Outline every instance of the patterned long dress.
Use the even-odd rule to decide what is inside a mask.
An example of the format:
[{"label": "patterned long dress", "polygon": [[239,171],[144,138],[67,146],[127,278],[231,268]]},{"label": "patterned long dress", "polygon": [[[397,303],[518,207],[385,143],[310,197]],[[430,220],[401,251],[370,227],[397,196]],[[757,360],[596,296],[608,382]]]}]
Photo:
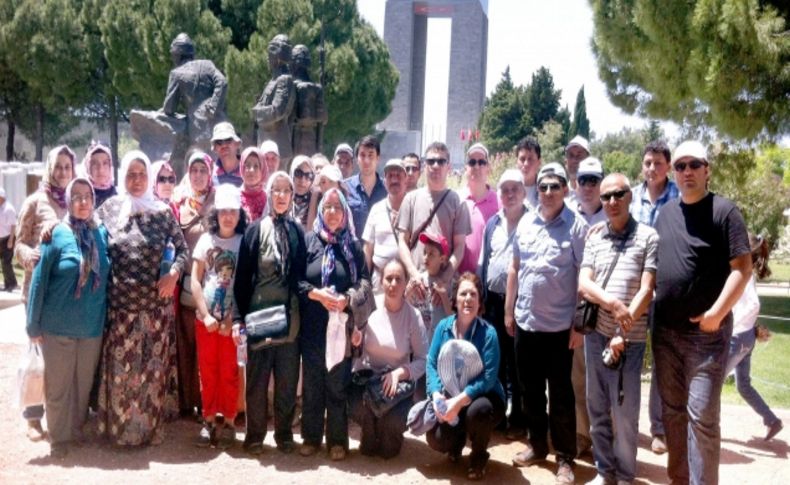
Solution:
[{"label": "patterned long dress", "polygon": [[178,413],[175,320],[172,296],[160,298],[156,286],[161,258],[169,237],[177,248],[174,266],[182,272],[189,255],[181,230],[169,208],[158,212],[138,213],[120,221],[119,213],[123,197],[119,196],[108,200],[97,210],[109,233],[109,248],[112,264],[112,275],[109,287],[108,319],[102,354],[101,383],[99,393],[99,432],[114,444],[131,446],[161,443],[164,437],[164,422]]}]

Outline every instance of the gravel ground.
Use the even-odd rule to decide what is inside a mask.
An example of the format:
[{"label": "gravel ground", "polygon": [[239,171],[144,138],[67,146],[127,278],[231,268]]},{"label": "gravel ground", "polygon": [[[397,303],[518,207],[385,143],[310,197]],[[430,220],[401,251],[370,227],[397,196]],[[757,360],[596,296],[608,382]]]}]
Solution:
[{"label": "gravel ground", "polygon": [[[25,424],[13,401],[17,364],[25,346],[11,343],[0,345],[0,404],[0,435],[6,437],[6,451],[0,455],[0,484],[78,483],[83,484],[182,483],[186,480],[193,483],[223,482],[228,484],[269,483],[320,483],[324,485],[356,483],[391,483],[395,484],[465,482],[466,465],[454,465],[428,447],[423,439],[408,435],[401,455],[393,460],[370,459],[357,454],[358,429],[352,426],[352,451],[348,459],[339,463],[329,461],[325,453],[305,459],[297,454],[285,455],[275,449],[272,433],[267,436],[265,453],[255,460],[241,452],[240,443],[226,452],[196,448],[192,443],[200,427],[194,420],[181,420],[168,425],[165,443],[159,446],[128,450],[94,444],[75,449],[62,462],[48,458],[49,447],[46,442],[30,442],[25,435]],[[763,442],[764,429],[758,416],[748,408],[740,406],[724,406],[722,410],[723,437],[720,473],[721,483],[790,484],[790,463],[788,459],[790,427],[769,443]],[[512,466],[509,458],[523,447],[496,434],[491,449],[492,457],[486,478],[486,483],[553,483],[555,465],[551,454],[546,466],[521,469]],[[667,455],[657,456],[650,452],[646,408],[643,404],[638,454],[638,483],[666,483],[665,464]],[[576,473],[577,483],[585,483],[595,476],[591,456],[577,461]],[[777,410],[781,418],[790,426],[790,410]],[[643,387],[643,403],[646,403],[647,387]]]}]

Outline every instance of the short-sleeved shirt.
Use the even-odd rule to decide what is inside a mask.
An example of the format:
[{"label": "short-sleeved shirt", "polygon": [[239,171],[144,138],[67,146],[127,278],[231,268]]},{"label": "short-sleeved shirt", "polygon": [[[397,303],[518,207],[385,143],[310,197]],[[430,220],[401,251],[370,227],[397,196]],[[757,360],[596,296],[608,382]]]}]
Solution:
[{"label": "short-sleeved shirt", "polygon": [[655,305],[653,313],[654,325],[683,330],[697,328],[688,319],[702,314],[710,308],[719,296],[731,271],[730,261],[750,252],[747,230],[742,215],[733,202],[725,198],[710,193],[694,204],[684,204],[681,199],[674,199],[663,207],[656,223],[656,229],[661,241],[658,252]]},{"label": "short-sleeved shirt", "polygon": [[[655,230],[648,226],[637,222],[632,218],[629,223],[628,236],[623,245],[623,238],[611,232],[608,227],[588,237],[585,246],[581,268],[587,267],[593,269],[593,279],[598,285],[602,286],[617,251],[622,250],[605,288],[606,292],[618,299],[628,306],[641,288],[641,279],[644,272],[656,273],[657,265],[658,236]],[[618,325],[614,320],[611,313],[602,308],[599,312],[596,330],[607,337],[613,336]],[[647,323],[646,311],[634,324],[625,337],[632,341],[642,342],[646,341]]]},{"label": "short-sleeved shirt", "polygon": [[678,198],[680,194],[677,185],[671,180],[667,179],[667,183],[663,193],[659,196],[654,205],[650,200],[646,181],[642,183],[633,189],[633,195],[629,210],[638,222],[654,227],[662,207],[668,202]]},{"label": "short-sleeved shirt", "polygon": [[386,199],[387,195],[386,189],[380,177],[376,173],[376,181],[370,195],[368,195],[361,181],[361,175],[358,174],[348,178],[344,181],[348,190],[348,194],[347,201],[352,214],[355,230],[355,234],[358,239],[362,239],[363,235],[363,230],[372,207],[380,201]]},{"label": "short-sleeved shirt", "polygon": [[598,223],[607,221],[607,217],[602,204],[597,212],[589,215],[584,213],[581,204],[576,204],[576,211],[584,220],[590,227]]},{"label": "short-sleeved shirt", "polygon": [[[447,240],[451,255],[454,250],[453,237],[457,235],[468,235],[471,231],[468,211],[455,192],[450,189],[444,190],[450,190],[425,231],[442,234]],[[435,204],[439,203],[446,191],[431,192],[426,186],[407,193],[403,201],[399,212],[398,225],[399,230],[404,231],[410,234],[418,229],[428,218]],[[418,241],[411,253],[414,264],[420,272],[424,269],[423,256],[423,243]]]},{"label": "short-sleeved shirt", "polygon": [[398,257],[398,242],[395,232],[398,212],[390,207],[389,202],[386,198],[373,205],[368,216],[362,235],[363,242],[374,244],[372,259],[374,267],[372,273],[372,284],[375,291],[380,288],[381,271],[388,261]]},{"label": "short-sleeved shirt", "polygon": [[201,236],[193,252],[193,259],[201,261],[205,263],[203,283],[203,293],[208,310],[215,319],[221,320],[232,314],[233,284],[238,256],[242,235],[236,234],[230,238],[224,239],[214,234],[206,233]]},{"label": "short-sleeved shirt", "polygon": [[483,246],[483,235],[486,224],[490,218],[496,214],[499,209],[499,204],[496,192],[489,188],[482,199],[475,201],[468,189],[459,190],[459,197],[464,203],[469,211],[471,231],[466,237],[464,255],[462,260],[458,268],[458,273],[460,274],[466,271],[475,272],[477,267],[478,259]]},{"label": "short-sleeved shirt", "polygon": [[11,203],[6,200],[0,207],[0,238],[8,238],[11,234],[11,227],[16,226],[16,217],[17,217],[15,209]]},{"label": "short-sleeved shirt", "polygon": [[231,172],[227,172],[223,169],[221,159],[217,158],[214,162],[214,172],[212,175],[212,183],[216,186],[223,184],[231,184],[237,187],[241,187],[243,183],[240,164]]},{"label": "short-sleeved shirt", "polygon": [[588,226],[581,217],[565,205],[559,215],[550,221],[545,221],[540,215],[540,211],[524,215],[519,223],[513,243],[514,259],[518,257],[518,291],[515,309],[516,324],[525,331],[553,332],[565,331],[570,328],[577,303],[578,273],[582,261],[586,234]]}]

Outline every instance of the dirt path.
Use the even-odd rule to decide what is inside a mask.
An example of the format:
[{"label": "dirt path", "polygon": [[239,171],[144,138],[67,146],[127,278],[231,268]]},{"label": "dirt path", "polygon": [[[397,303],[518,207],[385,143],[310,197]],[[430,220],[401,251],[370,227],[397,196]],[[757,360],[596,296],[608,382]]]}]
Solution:
[{"label": "dirt path", "polygon": [[[0,344],[0,354],[4,357],[0,363],[0,436],[5,436],[0,461],[0,484],[35,483],[123,484],[132,483],[198,483],[219,482],[231,484],[268,483],[291,483],[327,485],[357,483],[391,483],[395,484],[465,482],[465,467],[449,464],[444,457],[428,448],[424,440],[408,435],[401,456],[388,461],[363,457],[356,452],[358,429],[352,427],[352,453],[346,461],[339,463],[329,461],[324,454],[309,458],[282,454],[275,449],[272,435],[267,436],[265,453],[258,459],[249,458],[240,450],[240,444],[226,452],[196,448],[191,444],[199,430],[198,424],[186,419],[168,425],[166,442],[162,445],[135,450],[121,450],[93,445],[73,450],[64,461],[54,461],[48,457],[49,446],[46,442],[32,443],[25,436],[25,424],[13,402],[16,368],[23,346],[16,344]],[[788,459],[790,428],[784,431],[772,442],[766,443],[761,439],[764,429],[758,416],[747,407],[726,405],[722,410],[723,439],[720,471],[721,483],[790,484],[790,463]],[[554,462],[550,461],[546,467],[514,468],[510,463],[511,456],[521,448],[521,444],[508,442],[498,435],[491,450],[492,457],[485,482],[507,484],[530,483],[536,484],[553,483]],[[638,458],[638,483],[666,483],[665,467],[666,455],[657,456],[649,451],[648,423],[646,405],[642,405]],[[578,483],[584,483],[595,476],[590,456],[577,462],[576,473]],[[790,410],[778,410],[779,416],[790,425]],[[647,387],[643,391],[643,403],[646,403]]]}]

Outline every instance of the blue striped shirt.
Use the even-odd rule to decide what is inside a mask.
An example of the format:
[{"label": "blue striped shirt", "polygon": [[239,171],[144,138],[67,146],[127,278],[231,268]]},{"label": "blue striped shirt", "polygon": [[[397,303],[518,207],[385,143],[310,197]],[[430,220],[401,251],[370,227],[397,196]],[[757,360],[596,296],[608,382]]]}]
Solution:
[{"label": "blue striped shirt", "polygon": [[662,206],[668,202],[679,197],[680,194],[677,185],[671,180],[667,179],[667,184],[664,191],[658,198],[654,205],[650,200],[646,182],[641,183],[638,187],[634,187],[632,201],[628,210],[638,222],[654,227]]}]

